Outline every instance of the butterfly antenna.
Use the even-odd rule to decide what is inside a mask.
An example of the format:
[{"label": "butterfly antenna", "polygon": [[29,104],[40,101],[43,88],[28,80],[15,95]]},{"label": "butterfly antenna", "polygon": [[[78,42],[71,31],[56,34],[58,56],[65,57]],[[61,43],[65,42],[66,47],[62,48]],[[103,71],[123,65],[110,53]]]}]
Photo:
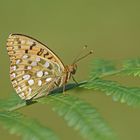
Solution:
[{"label": "butterfly antenna", "polygon": [[86,48],[87,50],[87,46],[86,44],[83,48],[77,55],[74,59],[73,62],[73,64],[76,63],[76,62],[79,57],[84,51]]},{"label": "butterfly antenna", "polygon": [[79,58],[74,61],[74,64],[85,58],[90,55],[93,54],[93,50],[92,50],[83,56]]}]

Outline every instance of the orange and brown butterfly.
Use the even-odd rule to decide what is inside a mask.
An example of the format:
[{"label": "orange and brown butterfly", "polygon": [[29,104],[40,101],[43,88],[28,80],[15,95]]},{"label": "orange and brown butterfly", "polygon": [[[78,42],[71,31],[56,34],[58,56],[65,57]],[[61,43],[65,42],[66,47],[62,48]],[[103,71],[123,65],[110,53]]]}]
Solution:
[{"label": "orange and brown butterfly", "polygon": [[12,84],[17,93],[21,99],[28,100],[35,98],[37,98],[43,96],[46,92],[46,96],[52,89],[63,86],[67,83],[72,75],[75,74],[77,67],[76,62],[77,62],[84,57],[93,52],[90,52],[86,55],[80,58],[75,59],[75,61],[70,65],[65,66],[59,57],[49,48],[45,45],[39,41],[33,38],[26,35],[20,34],[10,34],[7,41],[7,49],[10,59],[11,64],[10,67],[10,76]]}]

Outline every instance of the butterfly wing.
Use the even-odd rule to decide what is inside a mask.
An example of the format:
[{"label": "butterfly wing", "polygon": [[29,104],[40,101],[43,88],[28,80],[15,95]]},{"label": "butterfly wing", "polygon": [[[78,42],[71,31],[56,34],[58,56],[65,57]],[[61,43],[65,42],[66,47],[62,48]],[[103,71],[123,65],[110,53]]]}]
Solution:
[{"label": "butterfly wing", "polygon": [[37,40],[25,35],[19,34],[11,34],[8,39],[7,42],[7,49],[10,59],[11,63],[10,68],[10,76],[12,83],[12,84],[16,91],[19,96],[23,99],[28,100],[36,96],[40,96],[39,94],[45,91],[49,92],[52,89],[63,84],[65,80],[64,76],[65,72],[65,68],[64,65],[56,54],[48,48],[48,47]]}]

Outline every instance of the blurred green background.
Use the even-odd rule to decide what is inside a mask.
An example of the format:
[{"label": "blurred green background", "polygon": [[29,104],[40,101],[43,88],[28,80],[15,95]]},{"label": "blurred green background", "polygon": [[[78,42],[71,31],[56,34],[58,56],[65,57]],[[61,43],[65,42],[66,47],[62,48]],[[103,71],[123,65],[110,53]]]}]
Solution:
[{"label": "blurred green background", "polygon": [[[0,80],[0,86],[1,92],[0,99],[9,96],[14,91],[9,78],[9,60],[5,45],[9,33],[19,33],[26,34],[38,39],[44,43],[47,43],[50,48],[58,54],[65,64],[71,63],[74,57],[82,48],[86,43],[89,47],[89,48],[94,50],[94,55],[82,61],[79,65],[76,77],[79,81],[88,77],[91,60],[95,58],[101,58],[120,61],[122,59],[140,57],[140,4],[139,0],[58,0],[10,0],[0,0]],[[113,102],[111,97],[107,97],[103,94],[96,92],[88,91],[88,94],[86,90],[77,95],[83,98],[97,108],[97,109],[102,115],[118,135],[121,140],[140,140],[140,110],[137,108],[132,108],[125,105]],[[66,123],[52,111],[50,106],[37,104],[22,109],[19,111],[28,116],[38,120],[43,124],[55,130],[62,140],[83,140],[78,133],[74,132],[73,129],[67,127]],[[11,139],[18,140],[21,138],[10,134],[0,126],[0,140],[7,140]],[[139,85],[140,80],[138,79],[122,77],[117,79],[125,85]],[[77,89],[69,92],[73,93],[71,94],[77,93]]]}]

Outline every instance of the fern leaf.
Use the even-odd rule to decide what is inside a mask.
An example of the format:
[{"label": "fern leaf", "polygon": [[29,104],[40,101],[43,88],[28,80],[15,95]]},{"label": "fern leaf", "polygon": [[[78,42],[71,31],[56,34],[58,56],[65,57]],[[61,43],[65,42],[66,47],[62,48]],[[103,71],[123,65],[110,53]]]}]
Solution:
[{"label": "fern leaf", "polygon": [[114,140],[114,138],[111,130],[100,116],[98,112],[91,106],[87,103],[73,96],[67,95],[69,96],[60,95],[56,95],[54,96],[49,96],[46,98],[40,99],[39,102],[42,103],[51,103],[53,106],[53,110],[57,112],[59,115],[63,117],[70,127],[72,127],[80,132],[81,136],[85,137],[89,140]]},{"label": "fern leaf", "polygon": [[15,112],[10,112],[6,111],[8,112],[0,112],[0,123],[1,121],[8,130],[9,128],[10,133],[13,134],[17,134],[22,136],[23,138],[23,140],[58,140],[57,136],[48,128],[45,127],[41,125],[37,122],[36,121],[25,118],[22,114]]},{"label": "fern leaf", "polygon": [[92,78],[98,77],[106,73],[111,72],[115,70],[116,70],[114,63],[112,63],[112,62],[107,60],[97,59],[98,60],[94,60],[92,63],[92,70],[90,76]]},{"label": "fern leaf", "polygon": [[104,80],[97,78],[98,79],[90,80],[87,84],[80,86],[88,89],[92,89],[102,91],[106,93],[106,95],[111,95],[114,101],[120,101],[122,103],[127,103],[128,105],[139,106],[140,104],[140,88],[133,88],[125,87],[121,85],[116,82],[107,80]]},{"label": "fern leaf", "polygon": [[140,78],[140,59],[131,59],[124,61],[123,66],[123,70],[124,68],[123,73],[129,74],[127,75],[139,76]]},{"label": "fern leaf", "polygon": [[[19,98],[16,93],[12,93],[10,97],[6,99],[0,99],[0,110],[4,110],[2,109],[7,110],[8,110],[8,109],[13,107],[16,106],[21,105],[24,101]],[[25,102],[25,104],[26,104],[26,103]]]}]

